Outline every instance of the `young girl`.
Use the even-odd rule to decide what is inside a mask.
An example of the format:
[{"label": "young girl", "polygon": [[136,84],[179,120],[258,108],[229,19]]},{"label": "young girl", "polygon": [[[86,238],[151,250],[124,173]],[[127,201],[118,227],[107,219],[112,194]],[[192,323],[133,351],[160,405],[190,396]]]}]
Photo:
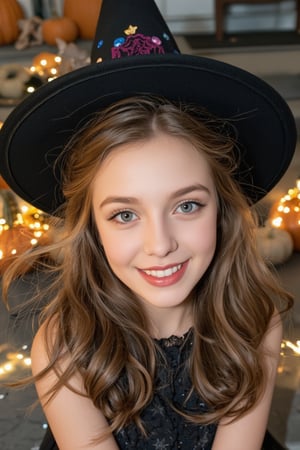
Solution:
[{"label": "young girl", "polygon": [[[81,450],[145,449],[260,450],[265,432],[275,379],[282,334],[280,314],[291,306],[290,296],[280,286],[258,253],[255,244],[255,221],[249,206],[278,181],[292,156],[295,144],[295,128],[291,113],[279,95],[259,80],[237,69],[240,79],[234,83],[243,94],[233,120],[215,119],[215,111],[224,112],[224,106],[215,108],[216,98],[211,94],[205,99],[206,86],[188,89],[181,77],[178,96],[170,95],[171,73],[176,77],[180,74],[201,84],[200,71],[212,90],[229,88],[234,79],[232,66],[175,54],[168,59],[137,56],[132,63],[100,64],[60,78],[28,99],[7,121],[0,136],[3,147],[0,164],[5,177],[20,194],[45,210],[56,214],[62,231],[60,242],[19,258],[4,277],[4,293],[15,276],[21,275],[25,260],[34,265],[38,256],[60,248],[60,260],[52,269],[56,274],[51,300],[45,308],[32,347],[32,370],[39,397],[56,442],[53,446],[40,449]],[[121,96],[117,86],[126,79],[129,83],[134,73],[144,76],[133,96],[130,87]],[[150,89],[147,80],[158,72],[163,84]],[[39,117],[38,137],[29,134],[34,118]],[[64,107],[64,113],[54,113],[53,105],[59,101]],[[27,132],[26,157],[21,154],[21,145]],[[103,81],[95,97],[96,76]],[[265,165],[265,156],[271,150],[273,159]],[[28,158],[32,166],[29,175],[24,167]]]}]

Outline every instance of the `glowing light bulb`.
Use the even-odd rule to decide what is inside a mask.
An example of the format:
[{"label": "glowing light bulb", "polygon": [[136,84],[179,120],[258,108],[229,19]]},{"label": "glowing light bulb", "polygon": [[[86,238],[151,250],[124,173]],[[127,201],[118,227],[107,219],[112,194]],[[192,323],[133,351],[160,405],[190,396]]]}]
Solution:
[{"label": "glowing light bulb", "polygon": [[4,366],[4,370],[7,372],[9,372],[13,370],[13,366],[12,363],[6,363]]},{"label": "glowing light bulb", "polygon": [[273,226],[278,228],[279,227],[281,226],[283,219],[281,217],[277,217],[272,220],[272,224]]},{"label": "glowing light bulb", "polygon": [[26,214],[28,212],[29,208],[27,205],[21,205],[21,209],[22,213]]},{"label": "glowing light bulb", "polygon": [[286,348],[286,347],[292,350],[296,356],[300,356],[300,340],[297,340],[295,345],[293,342],[292,342],[288,340],[284,340],[283,343],[284,348]]}]

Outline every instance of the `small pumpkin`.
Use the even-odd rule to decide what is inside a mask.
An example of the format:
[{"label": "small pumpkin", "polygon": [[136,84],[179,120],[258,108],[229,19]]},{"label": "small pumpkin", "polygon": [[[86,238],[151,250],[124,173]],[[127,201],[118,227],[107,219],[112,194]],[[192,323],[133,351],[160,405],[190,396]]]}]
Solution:
[{"label": "small pumpkin", "polygon": [[272,227],[268,223],[263,227],[257,228],[256,232],[257,246],[260,253],[265,260],[275,265],[284,263],[291,255],[293,251],[293,241],[291,235],[286,231],[282,229]]},{"label": "small pumpkin", "polygon": [[279,201],[274,204],[270,210],[269,215],[269,220],[273,226],[283,229],[289,232],[292,237],[294,245],[294,250],[300,251],[300,178],[296,180],[296,186],[293,188],[288,190],[288,193],[282,197]]},{"label": "small pumpkin", "polygon": [[24,14],[23,10],[17,0],[0,0],[0,45],[7,45],[15,42],[17,39],[20,33],[18,22],[20,19],[24,18]]},{"label": "small pumpkin", "polygon": [[79,32],[77,24],[71,18],[67,17],[61,17],[55,16],[51,18],[45,19],[42,23],[42,32],[43,40],[49,45],[57,45],[56,39],[58,38],[63,40],[68,43],[73,42],[77,39]]},{"label": "small pumpkin", "polygon": [[38,245],[42,245],[48,242],[49,239],[47,231],[41,230],[33,222],[29,224],[28,221],[22,220],[22,212],[19,205],[19,198],[10,189],[0,189],[0,205],[2,208],[0,226],[0,274],[4,271],[14,259],[15,257],[32,248]]},{"label": "small pumpkin", "polygon": [[89,0],[87,9],[86,2],[82,1],[74,0],[64,0],[64,16],[71,18],[78,25],[79,31],[79,36],[83,39],[93,40],[96,32],[96,28],[101,6],[102,6],[102,0]]},{"label": "small pumpkin", "polygon": [[55,53],[47,52],[41,52],[34,56],[34,57],[32,61],[33,66],[38,68],[49,67],[57,67],[60,61],[56,58],[59,56]]},{"label": "small pumpkin", "polygon": [[32,65],[31,69],[32,73],[39,75],[41,77],[53,77],[57,76],[61,62],[61,57],[55,53],[47,52],[41,52],[34,57],[32,61]]}]

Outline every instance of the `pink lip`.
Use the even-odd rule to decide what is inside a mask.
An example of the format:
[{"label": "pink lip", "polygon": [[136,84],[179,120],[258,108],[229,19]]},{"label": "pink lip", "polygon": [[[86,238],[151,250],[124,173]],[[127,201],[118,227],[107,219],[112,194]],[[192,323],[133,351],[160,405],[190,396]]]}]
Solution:
[{"label": "pink lip", "polygon": [[157,266],[149,268],[143,270],[138,269],[139,272],[144,279],[150,284],[154,286],[165,287],[170,286],[178,282],[183,276],[187,268],[188,264],[188,260],[183,263],[182,262],[182,267],[176,272],[168,276],[164,277],[155,277],[151,275],[148,275],[144,270],[162,270],[166,270],[171,267],[174,267],[174,265],[175,264],[162,267],[163,266]]}]

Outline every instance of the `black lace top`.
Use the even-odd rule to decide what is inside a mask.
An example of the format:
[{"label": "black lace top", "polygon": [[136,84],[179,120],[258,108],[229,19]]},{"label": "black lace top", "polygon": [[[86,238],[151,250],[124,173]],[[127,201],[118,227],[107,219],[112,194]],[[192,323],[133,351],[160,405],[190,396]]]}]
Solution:
[{"label": "black lace top", "polygon": [[144,450],[173,450],[177,449],[188,450],[210,450],[212,445],[216,430],[216,425],[196,425],[184,419],[181,415],[177,413],[171,405],[182,411],[190,413],[202,413],[208,408],[195,392],[187,399],[191,386],[191,382],[185,364],[190,354],[192,346],[192,331],[181,337],[173,336],[169,338],[158,340],[157,343],[165,356],[166,361],[162,361],[158,368],[154,398],[141,415],[147,434],[146,438],[134,424],[128,426],[120,432],[115,434],[115,438],[120,448],[125,450],[129,449]]},{"label": "black lace top", "polygon": [[[146,438],[133,423],[120,432],[114,435],[120,450],[174,450],[178,449],[187,450],[211,450],[216,430],[216,425],[197,425],[185,420],[182,416],[175,412],[171,405],[180,410],[191,414],[205,412],[208,408],[195,392],[188,398],[191,382],[185,367],[186,362],[190,354],[193,342],[192,331],[181,337],[174,336],[156,341],[165,357],[161,359],[157,372],[156,386],[152,402],[145,409],[141,415],[145,427],[148,433]],[[59,450],[49,427],[39,450]]]}]

